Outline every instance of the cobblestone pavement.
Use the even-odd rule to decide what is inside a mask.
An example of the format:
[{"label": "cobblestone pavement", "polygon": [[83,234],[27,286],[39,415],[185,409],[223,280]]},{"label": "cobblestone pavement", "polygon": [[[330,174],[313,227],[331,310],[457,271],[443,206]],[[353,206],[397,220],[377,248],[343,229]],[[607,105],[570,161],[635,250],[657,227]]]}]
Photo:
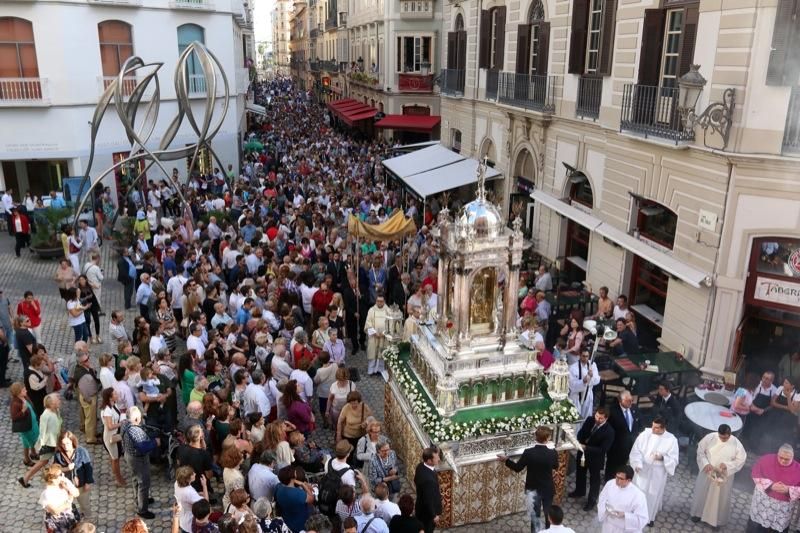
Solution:
[{"label": "cobblestone pavement", "polygon": [[[67,324],[64,307],[52,278],[56,267],[55,261],[42,261],[24,251],[21,258],[14,258],[12,238],[4,234],[0,238],[0,287],[15,306],[25,290],[33,290],[43,305],[43,340],[50,353],[57,357],[65,357],[71,350],[73,335]],[[42,531],[42,513],[37,503],[42,487],[41,477],[34,477],[31,488],[23,490],[15,480],[24,473],[20,440],[10,432],[8,388],[0,391],[0,518],[0,533]],[[88,446],[94,462],[96,483],[91,490],[92,520],[101,532],[119,531],[122,523],[133,515],[132,490],[114,487],[108,456],[102,446]],[[691,533],[709,531],[711,527],[691,523],[688,513],[694,482],[684,459],[675,476],[669,481],[664,506],[653,528],[646,531]],[[173,488],[163,471],[154,466],[152,495],[156,503],[150,507],[157,517],[150,522],[151,531],[160,532],[169,531]],[[102,307],[109,314],[101,319],[101,331],[105,340],[110,310],[123,308],[121,285],[116,282],[115,254],[107,247],[103,248],[103,265],[107,278],[102,293]],[[520,513],[496,519],[490,523],[465,526],[448,530],[456,533],[509,532],[528,532],[530,527],[526,514]],[[724,531],[735,532],[744,531],[749,510],[751,485],[745,483],[750,471],[747,467],[741,477],[743,490],[735,487],[732,519]],[[582,512],[583,501],[565,500],[563,504],[566,515],[565,524],[580,533],[600,531],[595,513]],[[381,415],[383,408],[383,383],[378,377],[365,377],[358,385],[375,412]],[[76,401],[69,401],[63,407],[64,427],[74,430],[78,427]],[[314,439],[324,447],[332,447],[333,436],[329,430],[320,430]],[[8,379],[21,380],[22,368],[17,360],[9,364]],[[91,346],[94,356],[110,348],[107,339],[103,346]],[[365,358],[362,352],[351,363],[365,368]],[[132,323],[133,312],[127,315],[128,332]],[[411,490],[408,482],[404,479],[404,490]]]}]

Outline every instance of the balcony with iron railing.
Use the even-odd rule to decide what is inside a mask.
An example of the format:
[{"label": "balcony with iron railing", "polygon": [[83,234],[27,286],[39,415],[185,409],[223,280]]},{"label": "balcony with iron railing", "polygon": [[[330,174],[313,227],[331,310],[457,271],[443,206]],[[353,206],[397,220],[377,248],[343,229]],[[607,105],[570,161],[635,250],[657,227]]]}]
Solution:
[{"label": "balcony with iron railing", "polygon": [[320,65],[322,70],[332,73],[335,73],[339,71],[339,63],[335,61],[328,60],[320,62]]},{"label": "balcony with iron railing", "polygon": [[596,120],[599,118],[600,107],[602,99],[602,85],[603,81],[602,77],[582,76],[579,79],[576,106],[576,116],[580,118],[586,118]]},{"label": "balcony with iron railing", "polygon": [[45,105],[49,104],[47,90],[47,79],[41,78],[0,78],[0,106],[39,105]]},{"label": "balcony with iron railing", "polygon": [[325,21],[325,31],[335,29],[338,27],[337,20],[336,18],[330,18]]},{"label": "balcony with iron railing", "polygon": [[312,72],[319,72],[320,68],[320,62],[314,61],[310,61],[309,63],[309,67]]},{"label": "balcony with iron railing", "polygon": [[464,94],[466,71],[463,69],[444,69],[441,71],[440,84],[440,93],[448,96],[463,96]]},{"label": "balcony with iron railing", "polygon": [[485,95],[486,99],[497,100],[498,93],[499,75],[499,71],[495,70],[486,70],[486,91]]},{"label": "balcony with iron railing", "polygon": [[520,74],[509,72],[499,72],[497,99],[499,103],[546,113],[553,113],[555,108],[554,90],[557,76]]},{"label": "balcony with iron railing", "polygon": [[791,93],[789,105],[787,113],[783,140],[782,145],[782,154],[800,155],[800,87],[796,86],[791,88]]},{"label": "balcony with iron railing", "polygon": [[187,77],[187,87],[189,95],[205,95],[207,91],[207,86],[205,76],[201,74],[189,74]]},{"label": "balcony with iron railing", "polygon": [[685,128],[681,116],[679,109],[680,96],[678,88],[651,86],[636,84],[626,84],[624,88],[621,110],[620,125],[620,131],[630,132],[642,135],[646,138],[653,137],[670,140],[676,143],[683,141],[691,141],[695,138],[693,130]]}]

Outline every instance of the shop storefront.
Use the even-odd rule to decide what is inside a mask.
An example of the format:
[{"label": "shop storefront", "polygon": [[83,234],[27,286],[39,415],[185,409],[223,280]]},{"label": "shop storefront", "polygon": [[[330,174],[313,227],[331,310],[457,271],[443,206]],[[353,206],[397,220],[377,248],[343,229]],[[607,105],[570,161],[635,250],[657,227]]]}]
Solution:
[{"label": "shop storefront", "polygon": [[800,347],[800,238],[772,237],[761,237],[753,240],[745,289],[743,318],[737,330],[733,365],[735,369],[742,364],[747,372],[761,372],[769,369],[774,370],[783,355]]}]

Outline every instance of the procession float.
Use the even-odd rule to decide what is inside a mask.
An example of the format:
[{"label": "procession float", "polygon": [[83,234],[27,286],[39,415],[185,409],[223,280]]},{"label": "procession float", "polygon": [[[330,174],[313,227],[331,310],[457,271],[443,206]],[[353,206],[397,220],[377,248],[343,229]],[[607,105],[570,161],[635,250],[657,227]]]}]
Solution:
[{"label": "procession float", "polygon": [[570,451],[576,448],[573,429],[579,413],[568,399],[568,368],[565,361],[555,361],[546,377],[534,347],[524,345],[518,338],[516,309],[523,241],[519,218],[508,229],[496,206],[487,200],[484,186],[485,164],[478,165],[477,197],[452,218],[446,208],[439,213],[435,236],[438,246],[438,301],[434,308],[425,304],[409,342],[402,342],[403,316],[398,308],[391,312],[386,329],[387,345],[383,352],[389,373],[385,386],[385,427],[395,450],[410,472],[420,460],[422,450],[434,443],[442,449],[442,461],[438,473],[443,499],[443,511],[439,528],[486,521],[525,509],[524,475],[517,475],[497,460],[498,453],[515,458],[534,443],[534,430],[541,424],[553,429],[553,445],[559,453],[559,468],[554,474],[557,502],[562,498]]}]

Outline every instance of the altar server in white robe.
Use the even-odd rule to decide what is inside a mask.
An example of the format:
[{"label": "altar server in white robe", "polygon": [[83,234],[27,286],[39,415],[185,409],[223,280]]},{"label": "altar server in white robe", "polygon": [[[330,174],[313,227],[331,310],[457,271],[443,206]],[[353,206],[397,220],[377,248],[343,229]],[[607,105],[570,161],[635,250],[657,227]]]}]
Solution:
[{"label": "altar server in white robe", "polygon": [[730,516],[731,492],[735,473],[739,471],[744,466],[746,459],[746,452],[740,441],[731,434],[731,428],[726,424],[721,424],[716,433],[711,433],[702,438],[698,444],[697,453],[697,461],[700,471],[697,477],[694,490],[694,498],[691,511],[691,518],[693,522],[702,521],[712,526],[717,527],[726,525]]},{"label": "altar server in white robe", "polygon": [[649,526],[652,527],[655,517],[662,507],[664,490],[668,477],[674,475],[679,459],[679,448],[677,438],[666,430],[666,421],[660,416],[654,419],[651,427],[644,430],[637,438],[629,456],[630,466],[634,468],[635,474],[634,484],[643,491],[646,497],[649,516]]},{"label": "altar server in white robe", "polygon": [[585,419],[593,414],[593,387],[600,383],[600,378],[597,366],[594,362],[589,365],[589,358],[590,354],[588,350],[583,350],[580,355],[579,361],[572,364],[569,368],[570,375],[569,386],[569,398],[577,408],[582,419]]},{"label": "altar server in white robe", "polygon": [[384,370],[383,350],[385,346],[385,333],[387,325],[388,314],[388,310],[385,305],[385,300],[383,295],[378,292],[375,305],[369,309],[366,319],[364,329],[367,334],[367,346],[368,374],[371,375],[379,373]]},{"label": "altar server in white robe", "polygon": [[599,496],[598,503],[598,519],[602,526],[601,533],[633,533],[642,532],[649,520],[646,496],[632,481],[634,477],[634,471],[631,466],[625,465],[618,470],[615,479],[609,480],[605,485]]}]

